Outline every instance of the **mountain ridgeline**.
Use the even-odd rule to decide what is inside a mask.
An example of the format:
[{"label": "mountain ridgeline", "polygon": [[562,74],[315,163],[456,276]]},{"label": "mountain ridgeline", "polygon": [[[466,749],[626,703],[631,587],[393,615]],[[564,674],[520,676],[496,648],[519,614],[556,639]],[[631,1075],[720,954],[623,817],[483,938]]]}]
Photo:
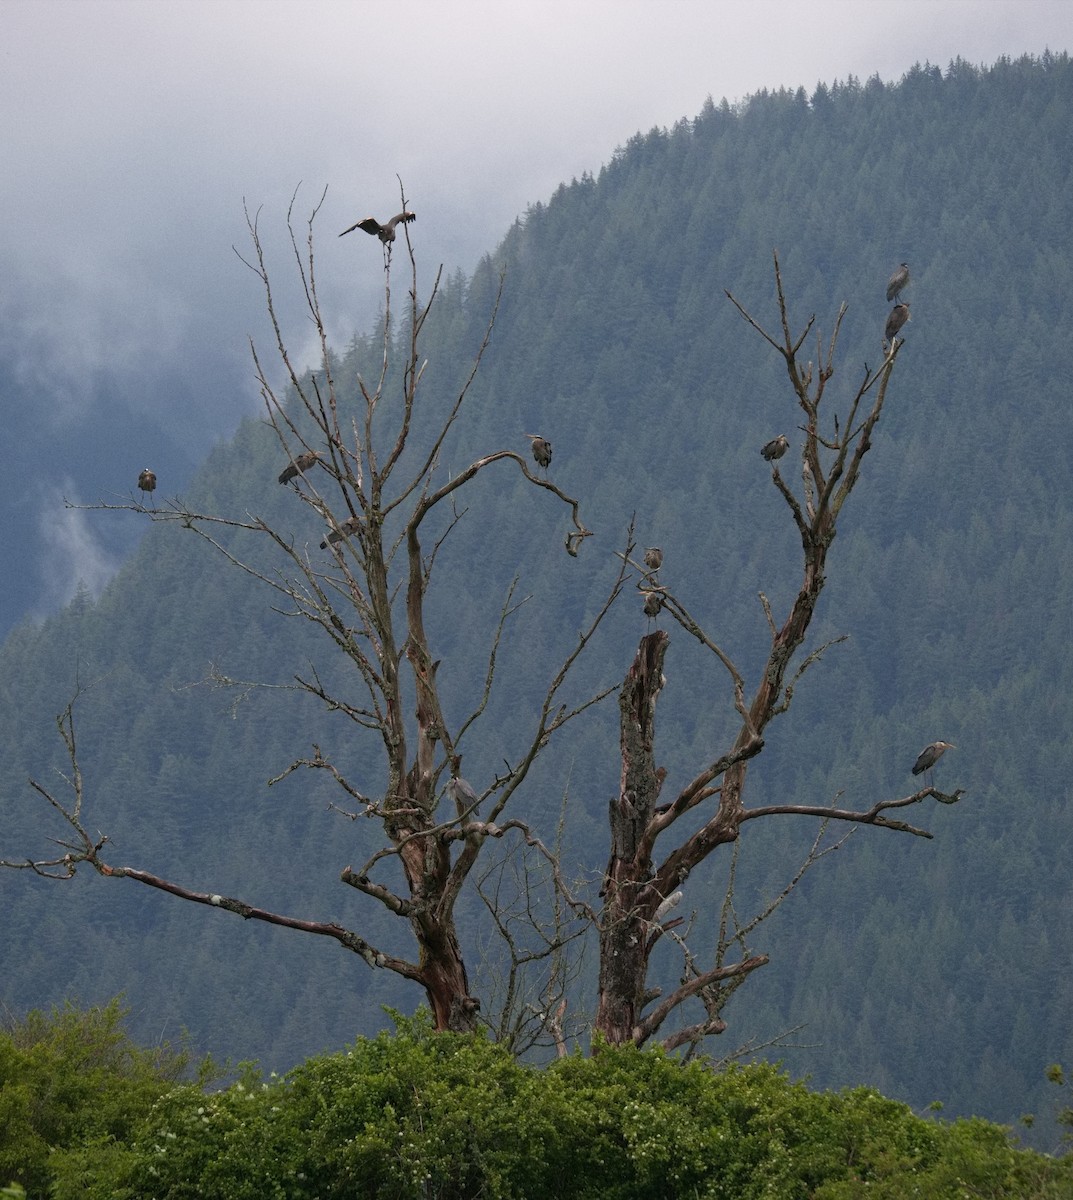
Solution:
[{"label": "mountain ridgeline", "polygon": [[[838,411],[882,355],[888,275],[908,261],[911,320],[862,480],[843,513],[808,647],[849,635],[806,674],[749,772],[745,803],[867,804],[918,788],[909,771],[921,746],[941,738],[956,745],[935,768],[937,784],[967,792],[960,805],[913,810],[932,841],[864,827],[813,869],[749,944],[772,961],[749,979],[727,1009],[728,1031],[706,1047],[715,1056],[778,1039],[765,1053],[820,1086],[869,1085],[913,1104],[1010,1122],[1034,1110],[1037,1138],[1050,1137],[1047,1064],[1073,1065],[1073,745],[1073,557],[1073,451],[1064,355],[1073,323],[1073,65],[1064,53],[994,64],[913,67],[897,84],[854,81],[706,106],[695,119],[633,138],[602,167],[530,208],[470,278],[447,279],[424,332],[421,403],[439,419],[465,379],[504,277],[494,334],[460,417],[439,453],[444,476],[499,448],[529,454],[528,432],[554,444],[550,477],[579,502],[592,536],[574,560],[563,553],[563,513],[518,484],[516,471],[484,472],[437,560],[432,633],[460,713],[480,694],[491,631],[515,573],[528,600],[506,628],[488,714],[466,746],[466,776],[479,788],[523,744],[546,679],[608,590],[632,518],[640,546],[663,547],[662,576],[754,682],[768,634],[759,591],[779,614],[799,584],[800,542],[759,448],[781,433],[791,442],[780,469],[799,485],[799,413],[781,361],[739,315],[726,292],[775,329],[772,251],[777,250],[795,329],[816,314],[812,359],[821,360],[841,304],[847,303],[826,404]],[[83,595],[57,617],[15,629],[0,651],[0,859],[36,853],[63,829],[26,784],[27,775],[62,786],[54,718],[81,685],[76,718],[89,824],[110,836],[112,861],[312,920],[334,921],[409,952],[402,932],[338,880],[340,869],[370,852],[366,827],[329,810],[343,799],[321,771],[277,776],[318,743],[376,788],[377,748],[287,686],[299,672],[344,673],[308,622],[276,612],[272,594],[175,523],[157,523],[99,600]],[[0,871],[2,1001],[17,1010],[73,997],[90,1004],[124,991],[142,1037],[185,1025],[199,1049],[280,1069],[385,1025],[383,1004],[411,1012],[421,995],[324,940],[239,920],[84,870],[67,884]],[[531,778],[527,805],[551,840],[565,794],[565,863],[596,888],[607,853],[606,804],[619,791],[618,716],[612,699],[572,726]],[[186,501],[203,512],[256,513],[316,552],[325,530],[276,478],[284,464],[270,429],[252,420],[209,457]],[[724,679],[676,625],[671,634],[655,747],[673,790],[725,736],[735,717]],[[778,826],[746,825],[738,852],[736,906],[744,919],[784,889],[815,837],[816,821],[790,817]],[[630,590],[578,667],[575,694],[620,683],[649,621]],[[716,924],[730,859],[688,882],[680,910]],[[477,985],[496,979],[498,963],[478,947],[482,905],[471,898],[460,920]],[[350,381],[377,361],[379,334],[369,330],[335,352],[336,377]],[[593,967],[583,962],[575,1005],[591,1004]],[[423,271],[436,260],[416,224],[413,236]]]}]

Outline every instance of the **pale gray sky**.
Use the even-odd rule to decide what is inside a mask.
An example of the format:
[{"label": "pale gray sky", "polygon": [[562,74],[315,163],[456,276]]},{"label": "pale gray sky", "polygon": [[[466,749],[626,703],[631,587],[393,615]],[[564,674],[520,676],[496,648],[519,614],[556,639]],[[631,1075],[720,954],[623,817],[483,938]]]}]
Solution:
[{"label": "pale gray sky", "polygon": [[[708,95],[733,101],[764,87],[807,87],[853,74],[895,80],[917,60],[991,62],[999,55],[1067,49],[1073,41],[1073,5],[1066,0],[905,0],[894,6],[859,0],[717,2],[676,0],[412,0],[396,5],[350,0],[4,0],[0,109],[6,153],[0,184],[4,353],[58,343],[61,394],[77,402],[77,378],[85,364],[137,371],[147,349],[180,363],[197,343],[210,353],[238,352],[260,307],[255,285],[230,252],[244,242],[243,197],[275,227],[296,184],[303,181],[301,213],[328,184],[323,233],[335,232],[363,215],[395,212],[400,174],[420,218],[414,230],[424,257],[469,270],[530,202],[546,199],[559,183],[598,167],[634,133],[696,115]],[[347,308],[344,285],[359,257],[375,247],[344,242],[326,248],[325,279],[337,304]],[[366,295],[338,320],[366,328],[372,316]]]},{"label": "pale gray sky", "polygon": [[707,96],[734,101],[765,87],[807,88],[852,75],[896,80],[917,61],[945,65],[958,55],[974,63],[1073,48],[1073,4],[1068,0],[812,0],[569,0],[411,0],[398,4],[324,0],[0,0],[0,127],[4,130],[0,193],[0,311],[0,405],[26,404],[22,388],[43,399],[62,473],[80,449],[62,438],[72,413],[86,414],[106,392],[113,406],[106,419],[150,414],[190,462],[255,406],[246,336],[263,336],[261,295],[230,249],[247,244],[241,203],[263,208],[264,229],[279,233],[288,200],[300,180],[302,217],[328,185],[320,232],[322,289],[339,339],[371,325],[379,293],[379,248],[362,234],[338,242],[336,233],[363,215],[396,212],[399,174],[419,219],[412,232],[422,261],[470,270],[526,207],[586,170],[595,173],[632,134],[698,114]]}]

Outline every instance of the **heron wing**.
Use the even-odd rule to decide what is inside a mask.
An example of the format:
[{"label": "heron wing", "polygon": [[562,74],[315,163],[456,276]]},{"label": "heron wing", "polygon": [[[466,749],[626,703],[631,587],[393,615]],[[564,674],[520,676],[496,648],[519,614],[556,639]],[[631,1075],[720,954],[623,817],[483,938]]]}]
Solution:
[{"label": "heron wing", "polygon": [[361,229],[366,232],[372,235],[377,235],[381,229],[381,225],[375,218],[367,217],[349,227],[339,235],[341,237],[357,229]]},{"label": "heron wing", "polygon": [[936,744],[930,744],[921,751],[912,769],[912,774],[917,775],[929,769],[937,760],[941,752]]}]

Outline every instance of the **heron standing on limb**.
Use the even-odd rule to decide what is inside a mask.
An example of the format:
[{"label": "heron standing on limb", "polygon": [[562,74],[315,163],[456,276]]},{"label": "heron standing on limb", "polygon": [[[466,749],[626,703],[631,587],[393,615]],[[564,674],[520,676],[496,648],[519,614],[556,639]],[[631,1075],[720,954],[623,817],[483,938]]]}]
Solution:
[{"label": "heron standing on limb", "polygon": [[646,616],[651,620],[657,617],[663,605],[663,598],[661,593],[657,591],[647,591],[645,595],[643,610]]},{"label": "heron standing on limb", "polygon": [[891,343],[898,332],[910,318],[909,305],[900,302],[893,308],[888,316],[885,327],[885,340]]},{"label": "heron standing on limb", "polygon": [[155,473],[147,467],[140,472],[138,479],[138,486],[143,495],[143,502],[146,495],[150,494],[156,489],[157,483]]},{"label": "heron standing on limb", "polygon": [[646,566],[653,572],[659,571],[663,561],[663,550],[659,547],[650,547],[645,550],[643,560]]},{"label": "heron standing on limb", "polygon": [[335,545],[344,539],[361,532],[362,523],[361,518],[357,516],[352,516],[342,523],[337,529],[333,529],[320,544],[320,549],[325,549],[330,545]]},{"label": "heron standing on limb", "polygon": [[762,457],[769,462],[777,460],[784,456],[787,451],[789,445],[788,440],[785,435],[782,435],[770,441],[763,446],[761,450]]},{"label": "heron standing on limb", "polygon": [[400,223],[408,223],[416,220],[416,213],[404,211],[397,214],[384,224],[371,217],[365,218],[344,230],[339,236],[341,237],[355,230],[360,229],[371,235],[378,236],[382,243],[387,246],[394,242],[396,237],[396,226]]},{"label": "heron standing on limb", "polygon": [[451,778],[447,786],[447,792],[454,803],[462,810],[471,810],[475,813],[479,799],[472,786],[463,778],[455,774]]},{"label": "heron standing on limb", "polygon": [[886,291],[886,298],[888,302],[898,300],[903,289],[907,287],[910,281],[910,271],[907,263],[902,262],[889,279]]},{"label": "heron standing on limb", "polygon": [[912,775],[918,775],[925,772],[929,772],[946,751],[947,749],[956,748],[953,744],[942,741],[937,741],[928,745],[920,752],[912,769]]},{"label": "heron standing on limb", "polygon": [[531,440],[532,456],[539,467],[547,471],[552,460],[553,448],[551,442],[539,435],[526,434]]},{"label": "heron standing on limb", "polygon": [[284,484],[296,478],[299,474],[303,474],[317,463],[321,457],[320,453],[316,451],[311,451],[300,454],[291,461],[279,476],[279,483]]}]

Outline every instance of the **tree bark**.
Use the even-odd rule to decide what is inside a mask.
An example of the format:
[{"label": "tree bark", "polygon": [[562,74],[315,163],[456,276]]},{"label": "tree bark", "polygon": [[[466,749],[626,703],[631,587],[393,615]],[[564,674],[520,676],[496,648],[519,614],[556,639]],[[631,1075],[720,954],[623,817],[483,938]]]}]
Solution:
[{"label": "tree bark", "polygon": [[650,936],[651,917],[665,897],[654,887],[650,845],[644,836],[655,811],[665,771],[655,767],[653,748],[656,703],[664,682],[662,668],[670,636],[659,629],[643,638],[620,693],[620,735],[622,766],[620,793],[610,804],[611,853],[603,888],[604,903],[600,926],[600,966],[596,1029],[610,1044],[634,1041],[643,1005],[648,956],[653,942]]}]

